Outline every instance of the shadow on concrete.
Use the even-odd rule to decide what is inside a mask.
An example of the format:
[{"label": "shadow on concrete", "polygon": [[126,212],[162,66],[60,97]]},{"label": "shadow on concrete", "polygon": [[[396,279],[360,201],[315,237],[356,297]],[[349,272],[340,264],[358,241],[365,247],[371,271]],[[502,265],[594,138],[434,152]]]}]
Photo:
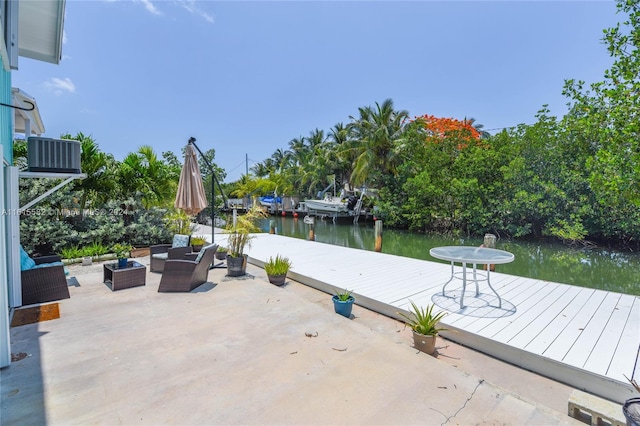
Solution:
[{"label": "shadow on concrete", "polygon": [[193,290],[192,289],[191,293],[202,293],[207,292],[214,289],[217,285],[216,283],[206,282]]}]

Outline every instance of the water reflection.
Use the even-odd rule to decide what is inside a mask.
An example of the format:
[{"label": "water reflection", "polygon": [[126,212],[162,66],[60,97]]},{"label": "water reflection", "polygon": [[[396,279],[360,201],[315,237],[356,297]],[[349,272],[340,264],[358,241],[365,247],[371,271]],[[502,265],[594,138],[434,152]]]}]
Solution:
[{"label": "water reflection", "polygon": [[[496,247],[511,252],[516,256],[514,262],[497,266],[497,271],[515,275],[636,295],[640,295],[640,253],[620,252],[607,249],[580,249],[568,247],[560,244],[521,242],[498,240]],[[481,238],[471,238],[457,239],[411,233],[404,231],[385,229],[383,233],[383,252],[408,257],[426,260],[439,261],[429,256],[429,250],[434,247],[448,245],[465,245],[478,246],[483,243]],[[372,251],[374,246],[374,230],[372,222],[366,222],[355,225],[348,223],[334,223],[330,220],[315,220],[315,237],[316,241],[342,246]],[[275,220],[278,234],[308,240],[309,225],[304,224],[302,218],[297,219],[277,216],[266,219],[261,223],[261,228],[268,233],[270,220]]]}]

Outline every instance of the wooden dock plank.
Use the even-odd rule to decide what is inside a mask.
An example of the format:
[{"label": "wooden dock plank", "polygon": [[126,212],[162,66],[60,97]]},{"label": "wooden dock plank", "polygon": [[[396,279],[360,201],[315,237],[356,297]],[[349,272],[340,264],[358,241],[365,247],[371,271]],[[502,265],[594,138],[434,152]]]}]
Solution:
[{"label": "wooden dock plank", "polygon": [[579,287],[569,286],[561,296],[552,301],[542,314],[534,314],[535,316],[530,319],[529,323],[520,325],[515,321],[507,328],[502,331],[495,336],[496,339],[501,340],[508,339],[507,342],[512,345],[518,347],[525,348],[542,333],[546,330],[550,328],[552,323],[557,317],[566,307],[581,291]]},{"label": "wooden dock plank", "polygon": [[[514,294],[510,298],[506,299],[516,307],[515,313],[509,315],[507,321],[500,321],[500,316],[489,317],[482,321],[476,319],[473,323],[466,326],[465,330],[485,336],[490,337],[499,331],[511,322],[515,320],[520,316],[525,314],[529,308],[540,301],[550,292],[554,291],[558,285],[551,284],[542,286],[533,284],[535,285],[525,286],[521,293]],[[495,307],[494,314],[497,309]]]},{"label": "wooden dock plank", "polygon": [[578,287],[578,292],[573,299],[568,300],[564,308],[543,331],[539,333],[531,342],[524,346],[525,349],[536,354],[543,354],[553,343],[556,339],[569,325],[574,317],[582,308],[595,291]]},{"label": "wooden dock plank", "polygon": [[495,321],[491,324],[476,331],[477,332],[498,341],[507,342],[517,331],[523,328],[539,315],[543,315],[545,311],[552,302],[563,295],[568,289],[558,285],[546,285],[534,293],[534,296],[522,301],[518,306],[515,314],[509,318],[509,322],[499,321]]},{"label": "wooden dock plank", "polygon": [[620,340],[607,374],[613,377],[619,377],[624,374],[628,378],[633,378],[640,383],[640,375],[638,363],[640,359],[640,348],[636,345],[637,337],[640,336],[640,298],[635,297]]},{"label": "wooden dock plank", "polygon": [[606,325],[610,318],[614,309],[622,294],[614,293],[607,293],[599,309],[593,312],[583,331],[562,361],[569,364],[583,369],[588,358],[594,353],[594,349],[598,341],[601,337]]},{"label": "wooden dock plank", "polygon": [[598,309],[606,295],[606,292],[600,292],[594,291],[585,303],[575,314],[567,326],[562,330],[549,348],[544,351],[542,355],[551,359],[562,361],[576,341],[583,332],[585,326],[595,311]]},{"label": "wooden dock plank", "polygon": [[[608,321],[601,335],[584,365],[584,369],[604,375],[606,375],[621,338],[625,323],[632,305],[632,297],[628,299],[622,294]],[[618,379],[623,380],[622,375]]]}]

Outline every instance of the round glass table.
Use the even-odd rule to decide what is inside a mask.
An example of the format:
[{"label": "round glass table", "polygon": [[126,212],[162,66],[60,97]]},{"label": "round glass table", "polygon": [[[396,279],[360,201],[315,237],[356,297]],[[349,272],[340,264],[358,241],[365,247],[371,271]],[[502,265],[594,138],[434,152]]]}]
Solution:
[{"label": "round glass table", "polygon": [[[495,289],[491,286],[490,277],[491,265],[509,263],[513,261],[515,257],[512,253],[506,251],[490,248],[466,246],[446,246],[432,248],[429,253],[434,258],[451,262],[451,278],[443,285],[442,294],[444,296],[446,287],[454,278],[461,279],[463,283],[462,293],[460,299],[460,309],[464,308],[464,294],[466,289],[467,279],[467,264],[472,265],[471,280],[475,282],[476,286],[476,296],[479,296],[479,281],[486,281],[490,288],[498,299],[498,307],[501,307],[501,299]],[[462,272],[454,272],[454,263],[460,263],[462,266]],[[477,271],[477,265],[488,265],[486,269],[486,273]]]}]

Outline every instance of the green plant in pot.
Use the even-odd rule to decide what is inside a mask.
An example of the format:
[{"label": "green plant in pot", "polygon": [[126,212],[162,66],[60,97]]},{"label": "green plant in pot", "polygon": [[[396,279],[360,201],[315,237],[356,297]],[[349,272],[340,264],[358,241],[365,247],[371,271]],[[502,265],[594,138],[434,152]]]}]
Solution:
[{"label": "green plant in pot", "polygon": [[202,236],[192,236],[190,240],[190,245],[191,245],[194,252],[199,251],[200,251],[205,244],[207,244],[207,240]]},{"label": "green plant in pot", "polygon": [[443,312],[434,313],[434,304],[429,305],[425,308],[419,307],[413,302],[411,302],[411,314],[407,315],[401,312],[399,314],[407,320],[406,323],[413,331],[414,344],[417,349],[431,355],[435,352],[436,339],[439,332],[447,329],[438,327],[439,321],[447,314]]},{"label": "green plant in pot", "polygon": [[220,260],[224,260],[227,258],[228,252],[227,248],[222,246],[219,246],[216,251],[215,256],[216,259]]},{"label": "green plant in pot", "polygon": [[126,267],[128,258],[133,247],[128,244],[119,243],[115,243],[111,248],[111,250],[115,255],[118,260],[118,267]]},{"label": "green plant in pot", "polygon": [[334,304],[334,308],[335,312],[349,319],[351,316],[352,309],[355,299],[350,290],[345,289],[343,290],[336,290],[335,294],[333,295],[332,300]]},{"label": "green plant in pot", "polygon": [[229,234],[227,240],[227,248],[228,252],[227,261],[227,274],[232,277],[245,275],[246,271],[247,256],[244,252],[245,248],[250,247],[250,242],[253,238],[252,233],[261,232],[260,228],[256,225],[258,220],[266,217],[266,212],[262,209],[260,205],[255,205],[243,215],[239,215],[236,219],[234,224],[231,220],[225,232]]},{"label": "green plant in pot", "polygon": [[269,260],[264,264],[264,268],[267,274],[270,283],[278,286],[282,286],[285,282],[287,273],[291,267],[291,262],[289,258],[280,255],[276,255],[276,258],[270,257]]}]

